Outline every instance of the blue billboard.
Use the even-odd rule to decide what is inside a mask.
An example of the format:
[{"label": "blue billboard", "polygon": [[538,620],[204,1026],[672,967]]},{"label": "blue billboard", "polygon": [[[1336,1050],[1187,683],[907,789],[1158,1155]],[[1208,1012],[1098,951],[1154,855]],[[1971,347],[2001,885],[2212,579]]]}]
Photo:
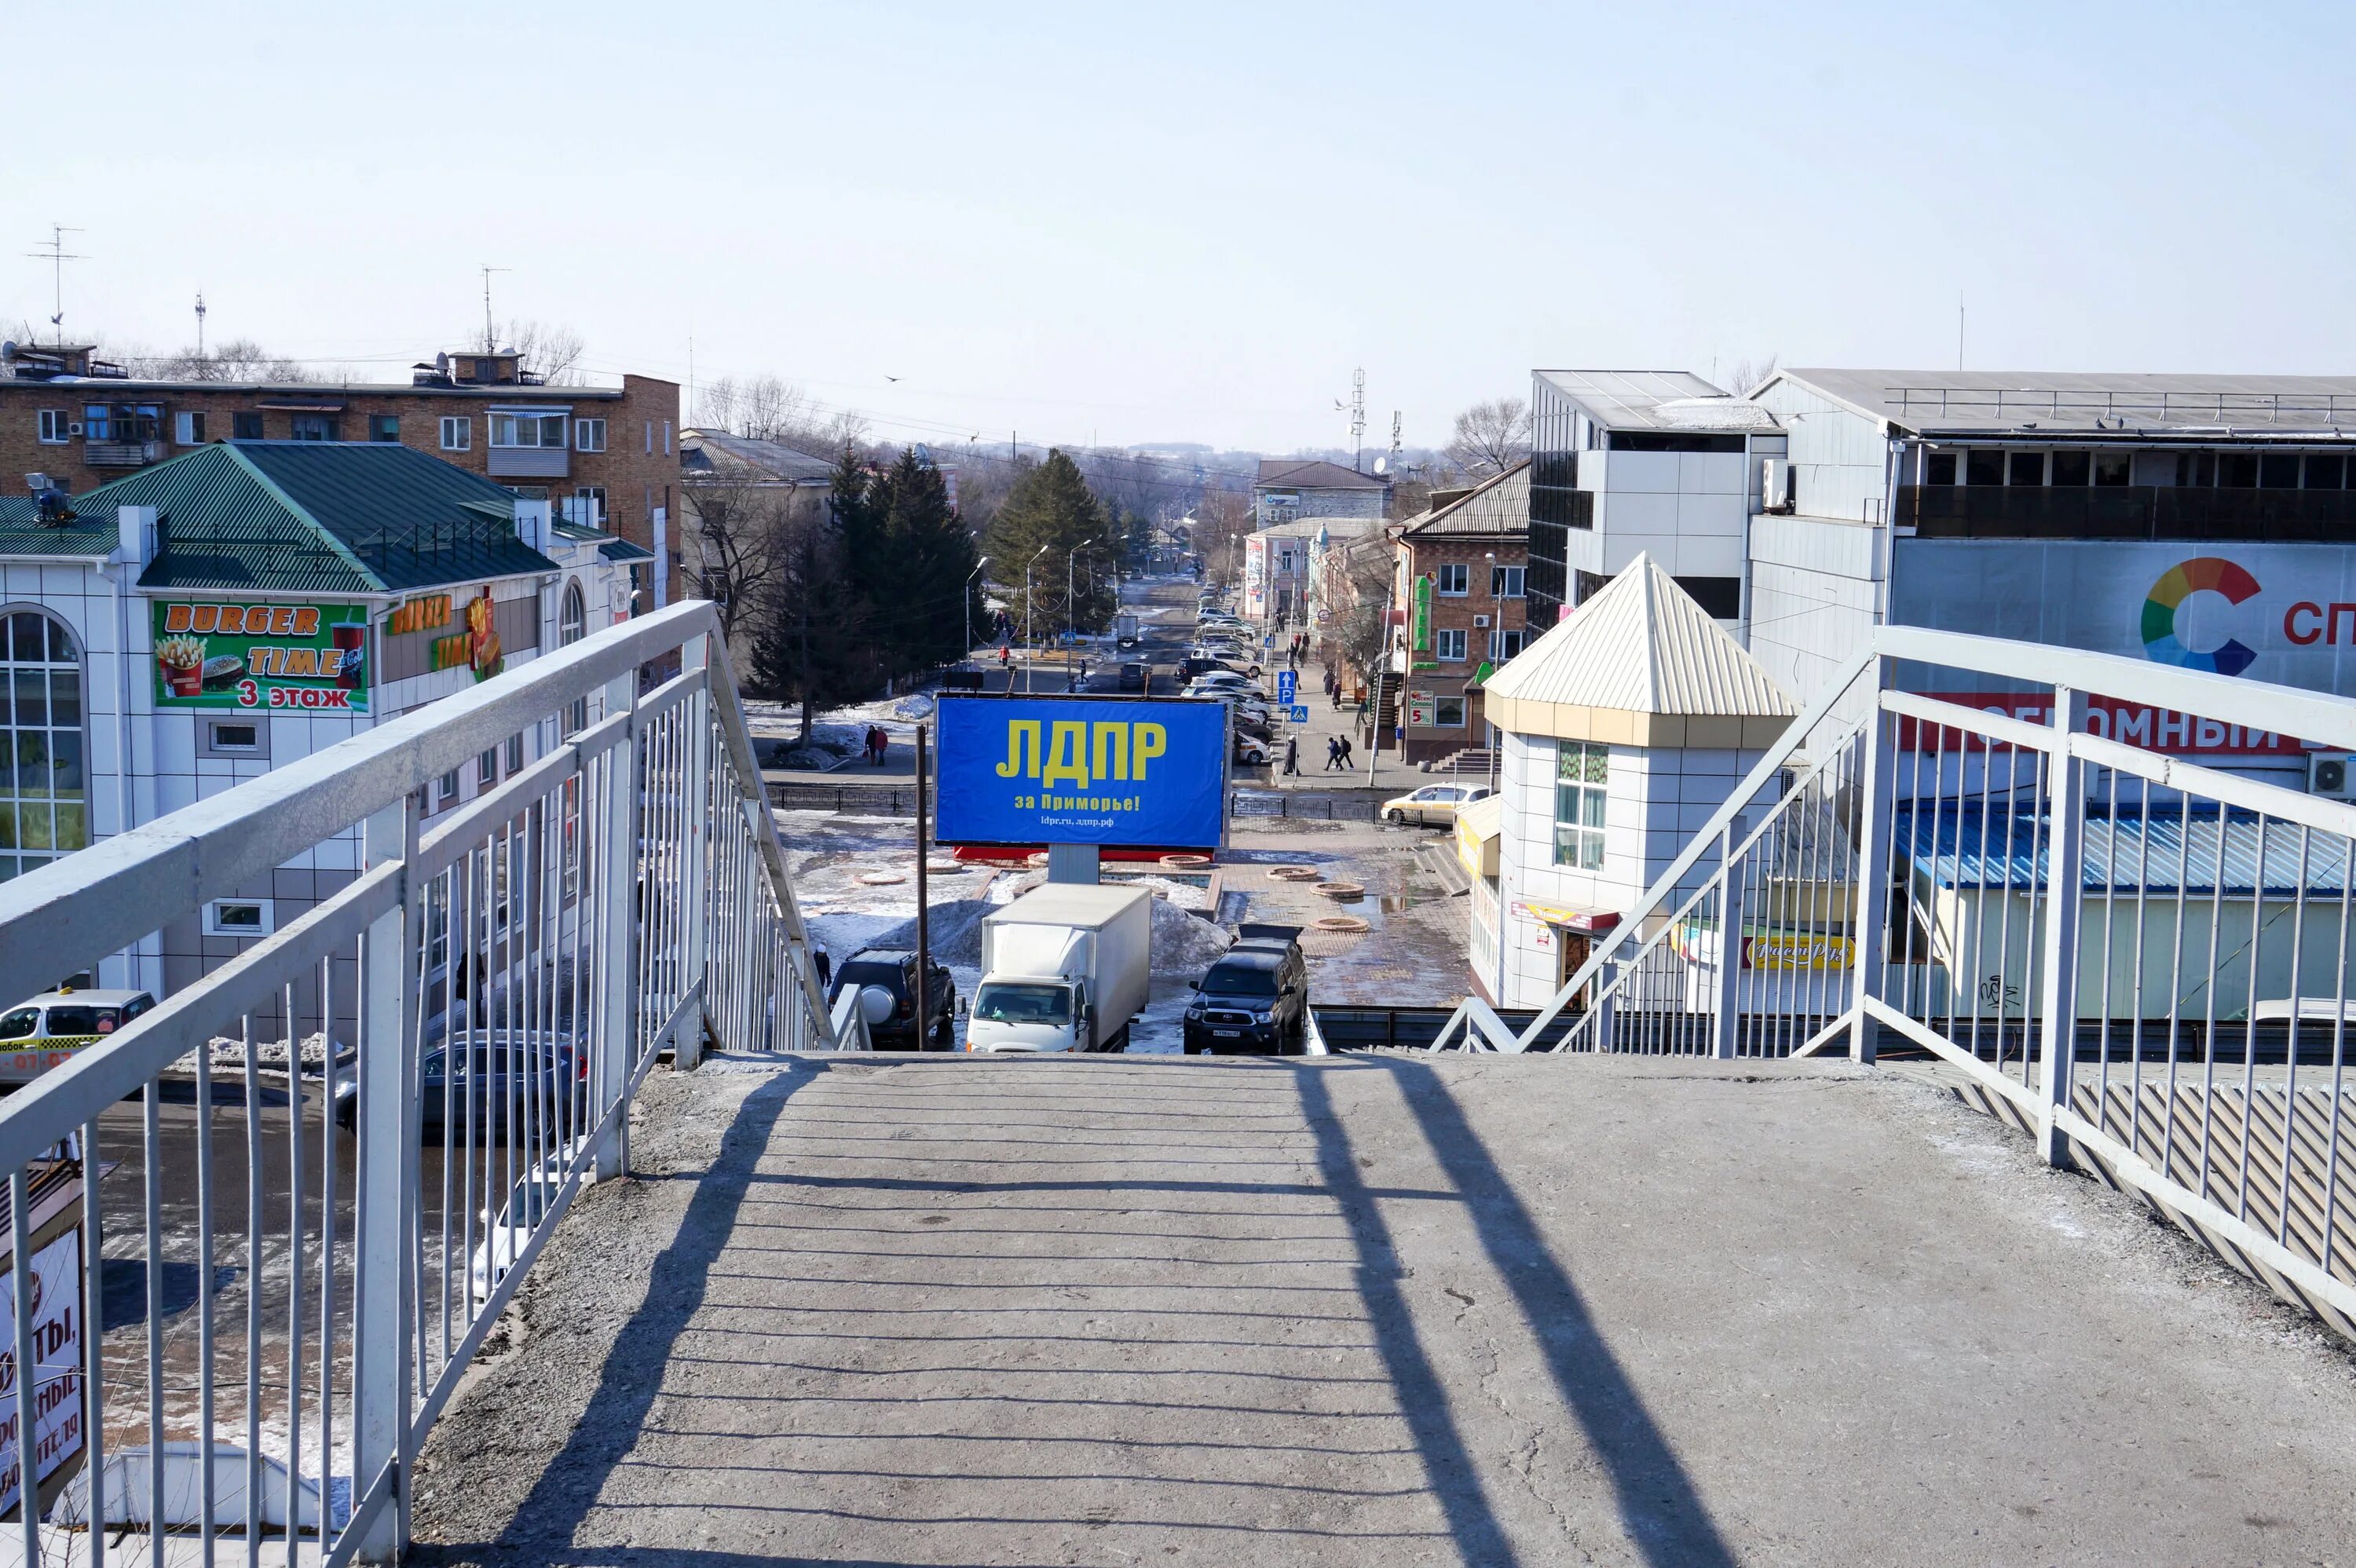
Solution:
[{"label": "blue billboard", "polygon": [[960,697],[942,699],[937,706],[937,840],[945,844],[1084,844],[1208,848],[1223,842],[1227,717],[1225,705],[1215,700]]}]

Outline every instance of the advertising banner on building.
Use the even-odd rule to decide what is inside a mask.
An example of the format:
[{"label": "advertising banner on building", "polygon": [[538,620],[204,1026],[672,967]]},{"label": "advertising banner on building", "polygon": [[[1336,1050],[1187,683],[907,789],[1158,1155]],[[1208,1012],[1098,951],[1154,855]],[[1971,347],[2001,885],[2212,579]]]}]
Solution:
[{"label": "advertising banner on building", "polygon": [[[1897,540],[1890,618],[1902,624],[2111,653],[2182,668],[2344,695],[2356,695],[2356,551],[2340,545],[1913,539]],[[1908,689],[1928,690],[1922,682],[1907,680]]]},{"label": "advertising banner on building", "polygon": [[[35,1488],[81,1451],[84,1443],[81,1363],[81,1232],[78,1227],[63,1232],[33,1253],[31,1336],[36,1361],[34,1393]],[[16,1508],[23,1481],[15,1356],[16,1290],[13,1268],[0,1272],[0,1513]]]},{"label": "advertising banner on building", "polygon": [[253,603],[160,599],[153,603],[155,703],[158,709],[297,709],[365,712],[368,707],[368,616],[362,606],[294,603]]},{"label": "advertising banner on building", "polygon": [[1431,618],[1433,586],[1432,579],[1428,575],[1421,575],[1415,580],[1412,635],[1412,650],[1417,653],[1431,652]]},{"label": "advertising banner on building", "polygon": [[1178,848],[1212,848],[1224,841],[1226,722],[1226,705],[1214,700],[973,698],[944,699],[937,709],[937,839],[944,844],[1085,844]]}]

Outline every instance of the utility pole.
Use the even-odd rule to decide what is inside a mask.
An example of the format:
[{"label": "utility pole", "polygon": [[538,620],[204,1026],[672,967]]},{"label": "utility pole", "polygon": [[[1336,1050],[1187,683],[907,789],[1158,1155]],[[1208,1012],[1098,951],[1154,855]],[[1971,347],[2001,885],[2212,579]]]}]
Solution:
[{"label": "utility pole", "polygon": [[80,229],[52,223],[52,238],[46,250],[26,253],[30,259],[46,259],[51,261],[53,269],[53,315],[50,320],[56,334],[57,346],[62,347],[64,341],[62,331],[62,264],[65,261],[88,259],[80,255],[63,251],[62,235],[67,232],[82,232]]},{"label": "utility pole", "polygon": [[204,357],[204,336],[207,307],[200,288],[196,296],[194,308],[195,312],[197,335],[197,357],[201,361]]}]

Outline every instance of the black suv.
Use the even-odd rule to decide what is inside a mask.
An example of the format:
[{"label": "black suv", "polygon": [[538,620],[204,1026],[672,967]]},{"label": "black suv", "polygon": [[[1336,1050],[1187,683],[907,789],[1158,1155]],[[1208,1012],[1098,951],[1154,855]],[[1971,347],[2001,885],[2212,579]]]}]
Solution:
[{"label": "black suv", "polygon": [[1298,941],[1298,926],[1248,923],[1239,926],[1238,941],[1193,987],[1198,993],[1183,1015],[1183,1051],[1188,1054],[1251,1051],[1299,1055],[1305,1048],[1308,1010],[1305,963]]},{"label": "black suv", "polygon": [[869,1022],[870,1041],[878,1049],[951,1051],[955,1046],[956,991],[948,966],[934,964],[927,993],[929,1039],[920,1043],[916,1037],[915,1000],[917,968],[916,954],[905,950],[865,950],[841,965],[832,976],[828,1000],[830,1008],[846,987],[876,987],[893,997],[893,1008],[882,1022]]}]

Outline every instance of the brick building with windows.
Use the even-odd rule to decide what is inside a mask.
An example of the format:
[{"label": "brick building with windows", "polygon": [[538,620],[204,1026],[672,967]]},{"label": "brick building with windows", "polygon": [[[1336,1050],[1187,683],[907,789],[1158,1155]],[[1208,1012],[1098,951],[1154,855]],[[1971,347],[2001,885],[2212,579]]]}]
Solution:
[{"label": "brick building with windows", "polygon": [[1396,722],[1403,727],[1405,761],[1428,762],[1490,743],[1478,682],[1520,652],[1528,635],[1525,581],[1528,543],[1529,464],[1526,460],[1467,489],[1434,491],[1430,510],[1394,526],[1394,583],[1401,646],[1394,647],[1393,667],[1403,682]]},{"label": "brick building with windows", "polygon": [[408,384],[172,381],[134,378],[84,346],[11,346],[0,358],[0,473],[13,487],[25,475],[45,474],[55,489],[79,495],[216,440],[398,443],[490,479],[522,499],[549,501],[558,517],[617,534],[669,567],[659,585],[651,563],[637,566],[635,585],[647,610],[680,593],[678,513],[680,389],[675,382],[626,374],[618,387],[548,385],[522,368],[514,351],[447,353],[414,367]]}]

